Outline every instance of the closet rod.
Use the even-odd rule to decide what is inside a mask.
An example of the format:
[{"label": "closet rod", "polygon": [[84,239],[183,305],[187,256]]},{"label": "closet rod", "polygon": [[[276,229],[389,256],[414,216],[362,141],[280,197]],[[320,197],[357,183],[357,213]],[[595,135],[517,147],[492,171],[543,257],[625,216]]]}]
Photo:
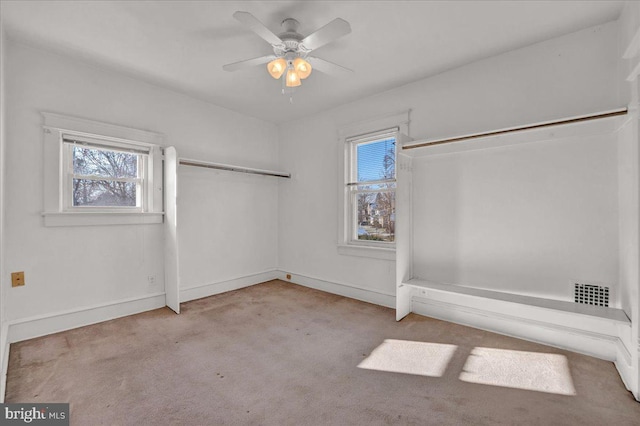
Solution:
[{"label": "closet rod", "polygon": [[215,169],[228,171],[262,175],[269,176],[279,177],[284,178],[291,178],[291,174],[274,171],[255,169],[231,165],[207,162],[200,161],[196,160],[186,159],[180,159],[178,164],[182,165]]},{"label": "closet rod", "polygon": [[544,122],[536,124],[522,126],[468,135],[443,139],[410,145],[403,146],[402,149],[405,150],[444,144],[466,140],[491,136],[514,132],[558,125],[568,124],[623,115],[627,114],[627,107],[614,110],[570,118]]}]

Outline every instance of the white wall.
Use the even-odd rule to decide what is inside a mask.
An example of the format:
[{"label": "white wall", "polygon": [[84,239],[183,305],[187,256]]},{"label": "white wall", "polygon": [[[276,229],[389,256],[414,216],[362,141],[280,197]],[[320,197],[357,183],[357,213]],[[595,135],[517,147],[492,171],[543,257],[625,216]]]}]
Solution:
[{"label": "white wall", "polygon": [[[484,60],[405,86],[302,120],[280,126],[281,168],[294,172],[292,183],[280,187],[280,266],[282,270],[394,294],[394,262],[341,255],[337,254],[337,207],[341,167],[338,163],[337,129],[342,125],[411,109],[410,137],[417,138],[435,138],[476,132],[605,110],[619,107],[616,75],[617,65],[617,24],[613,22],[581,31]],[[608,151],[600,168],[606,179],[604,189],[612,187],[615,179],[615,147],[612,155]],[[596,152],[606,151],[603,147],[604,141],[589,141],[591,153],[585,161],[592,162]],[[554,175],[545,182],[566,178],[569,169],[555,170],[552,163],[545,168]],[[543,270],[529,270],[528,284],[544,280]],[[577,148],[549,147],[564,158]],[[476,170],[481,174],[492,168],[490,155]],[[561,243],[564,236],[548,235],[548,244]],[[615,234],[604,235],[606,247],[610,246]],[[549,161],[550,155],[538,153],[540,162]],[[574,180],[566,186],[581,188],[581,182]],[[614,273],[607,270],[602,278],[610,279]],[[553,210],[553,206],[541,205],[540,210]],[[541,201],[547,204],[558,197]],[[495,162],[505,161],[496,155]],[[535,287],[526,289],[535,293]]]},{"label": "white wall", "polygon": [[338,164],[337,126],[339,122],[333,114],[323,114],[312,118],[281,126],[280,168],[292,172],[292,181],[281,184],[279,193],[280,199],[279,226],[280,230],[279,249],[280,269],[287,272],[337,283],[367,288],[389,294],[396,293],[391,285],[395,276],[395,261],[373,260],[362,257],[339,255],[337,251],[338,235],[338,205],[340,190],[338,184],[342,178],[339,173],[342,169]]},{"label": "white wall", "polygon": [[6,55],[5,46],[5,32],[2,19],[2,7],[0,4],[0,402],[4,401],[6,378],[6,367],[8,364],[8,356],[7,331],[5,317],[5,299],[4,294],[10,281],[5,272],[4,252],[4,192],[6,124],[5,91],[5,59]]},{"label": "white wall", "polygon": [[[274,169],[277,164],[277,127],[273,125],[63,56],[43,51],[10,41],[7,47],[7,88],[6,201],[5,258],[7,271],[25,271],[26,286],[8,290],[6,304],[7,318],[13,321],[163,292],[163,229],[161,225],[62,227],[43,227],[43,144],[41,111],[54,112],[114,124],[158,132],[165,135],[165,145],[175,145],[179,156],[198,159]],[[180,169],[179,204],[185,206],[183,218],[178,219],[182,233],[179,240],[185,261],[184,280],[189,285],[206,284],[226,278],[277,266],[277,252],[265,249],[264,240],[277,241],[277,227],[274,220],[264,226],[255,217],[242,191],[250,186],[245,180],[206,172]],[[270,184],[259,183],[269,191],[252,206],[255,210],[277,211],[277,188]],[[242,262],[225,259],[220,253],[241,251],[254,240],[259,242]],[[242,229],[242,239],[227,230]],[[231,214],[221,207],[239,208]],[[155,275],[155,284],[149,284],[147,278]],[[226,221],[224,231],[220,229],[220,220]]]},{"label": "white wall", "polygon": [[617,152],[615,135],[579,136],[490,149],[415,158],[413,164],[414,200],[413,205],[414,277],[430,280],[568,301],[573,301],[573,282],[599,283],[612,288],[611,306],[617,305],[615,298],[618,281],[618,233]]},{"label": "white wall", "polygon": [[[178,229],[181,288],[187,289],[234,279],[244,276],[257,274],[277,268],[277,254],[278,178],[180,166],[179,172],[178,198]],[[247,160],[237,161],[243,165]]]},{"label": "white wall", "polygon": [[618,88],[621,101],[626,104],[633,100],[637,100],[637,95],[631,88],[630,82],[628,78],[633,70],[640,64],[640,56],[638,52],[640,49],[640,40],[637,36],[637,31],[640,26],[640,3],[636,1],[626,1],[618,22],[619,27],[618,46],[618,50],[620,59],[618,73]]}]

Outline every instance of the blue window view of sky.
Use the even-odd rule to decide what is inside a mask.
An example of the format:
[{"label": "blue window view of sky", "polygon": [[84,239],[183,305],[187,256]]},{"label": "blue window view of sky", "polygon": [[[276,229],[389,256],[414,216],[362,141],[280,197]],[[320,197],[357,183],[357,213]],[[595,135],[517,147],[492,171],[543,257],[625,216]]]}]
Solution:
[{"label": "blue window view of sky", "polygon": [[385,155],[388,154],[395,158],[395,138],[390,138],[370,143],[357,145],[357,163],[358,181],[362,182],[379,180],[394,177],[394,173],[395,161],[391,162],[386,172],[390,172],[391,176],[385,176]]}]

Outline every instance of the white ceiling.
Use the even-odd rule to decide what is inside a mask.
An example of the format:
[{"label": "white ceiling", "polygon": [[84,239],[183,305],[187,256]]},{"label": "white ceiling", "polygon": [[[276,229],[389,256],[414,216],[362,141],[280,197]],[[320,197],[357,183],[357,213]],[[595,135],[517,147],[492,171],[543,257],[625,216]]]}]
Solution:
[{"label": "white ceiling", "polygon": [[[481,59],[595,25],[617,19],[623,6],[621,1],[338,1],[36,1],[13,1],[1,0],[2,21],[10,38],[75,56],[242,113],[277,123],[292,120],[418,80]],[[299,32],[306,36],[338,16],[351,23],[352,33],[315,51],[313,55],[353,69],[355,73],[343,78],[335,78],[315,71],[294,94],[294,104],[280,94],[281,84],[268,75],[264,66],[232,73],[221,70],[224,64],[272,53],[270,45],[232,18],[232,14],[238,10],[251,12],[276,34],[281,32],[280,22],[291,16],[300,22]]]}]

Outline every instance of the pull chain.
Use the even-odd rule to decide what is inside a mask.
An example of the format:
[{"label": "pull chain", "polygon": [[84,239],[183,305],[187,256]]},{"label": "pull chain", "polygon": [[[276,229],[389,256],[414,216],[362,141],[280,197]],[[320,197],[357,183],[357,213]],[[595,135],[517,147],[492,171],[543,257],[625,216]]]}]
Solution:
[{"label": "pull chain", "polygon": [[[286,80],[286,75],[285,73],[281,79],[282,81],[282,86],[281,93],[284,97],[285,94],[287,94]],[[294,88],[290,88],[289,91],[289,100],[290,104],[293,104],[294,103],[293,96]]]}]

